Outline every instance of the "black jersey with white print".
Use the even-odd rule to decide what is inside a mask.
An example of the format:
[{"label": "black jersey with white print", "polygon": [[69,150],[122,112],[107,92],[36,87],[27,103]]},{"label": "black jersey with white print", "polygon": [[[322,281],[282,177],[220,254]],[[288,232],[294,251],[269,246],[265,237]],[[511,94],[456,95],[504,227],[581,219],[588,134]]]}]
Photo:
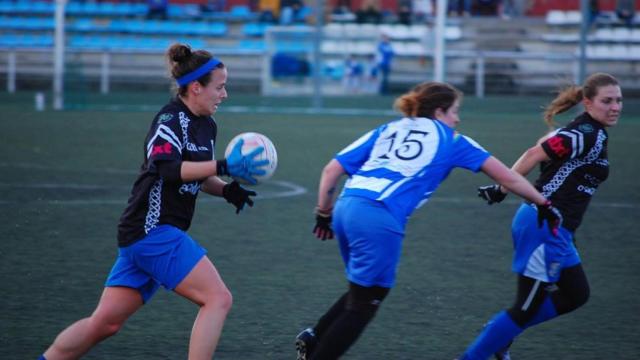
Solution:
[{"label": "black jersey with white print", "polygon": [[202,181],[183,182],[178,179],[163,178],[158,170],[158,166],[173,164],[179,169],[179,163],[183,161],[208,161],[214,159],[214,149],[217,133],[217,125],[211,116],[195,116],[179,98],[175,98],[160,110],[154,119],[144,143],[144,159],[139,176],[135,182],[126,208],[121,217],[118,229],[118,246],[125,247],[143,238],[152,229],[159,225],[168,224],[186,231],[191,224],[196,200]]},{"label": "black jersey with white print", "polygon": [[553,205],[559,209],[563,216],[563,227],[574,232],[578,228],[589,203],[598,186],[607,179],[609,171],[609,164],[607,155],[608,135],[602,124],[592,118],[589,114],[585,112],[576,118],[565,127],[558,130],[541,144],[542,147],[551,160],[541,164],[541,174],[536,183],[536,188],[546,197],[552,201]]}]

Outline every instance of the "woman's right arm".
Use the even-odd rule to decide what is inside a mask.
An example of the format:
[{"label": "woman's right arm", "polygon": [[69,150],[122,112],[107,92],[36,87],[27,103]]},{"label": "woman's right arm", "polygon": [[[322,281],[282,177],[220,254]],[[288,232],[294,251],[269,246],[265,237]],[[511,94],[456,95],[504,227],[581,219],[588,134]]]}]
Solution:
[{"label": "woman's right arm", "polygon": [[320,181],[318,195],[318,203],[315,210],[316,220],[316,224],[313,231],[316,237],[322,240],[331,239],[334,237],[333,231],[331,227],[333,204],[335,196],[337,183],[341,176],[345,174],[346,172],[342,165],[336,159],[332,159],[323,169]]},{"label": "woman's right arm", "polygon": [[181,164],[180,175],[183,182],[189,182],[198,180],[202,180],[208,178],[212,176],[217,176],[217,160],[211,160],[209,161],[201,161],[196,162],[192,161],[183,161]]},{"label": "woman's right arm", "polygon": [[318,210],[329,213],[333,206],[333,202],[335,197],[336,189],[337,184],[342,175],[346,173],[343,167],[336,159],[332,159],[323,169],[319,185],[318,198],[318,205],[317,203]]},{"label": "woman's right arm", "polygon": [[[481,170],[499,184],[508,190],[538,205],[542,205],[547,203],[547,199],[542,196],[520,172],[515,169],[510,169],[495,157],[491,156],[482,165]],[[527,157],[521,164],[522,170],[526,169],[530,164],[533,168]],[[528,169],[530,172],[531,168]]]}]

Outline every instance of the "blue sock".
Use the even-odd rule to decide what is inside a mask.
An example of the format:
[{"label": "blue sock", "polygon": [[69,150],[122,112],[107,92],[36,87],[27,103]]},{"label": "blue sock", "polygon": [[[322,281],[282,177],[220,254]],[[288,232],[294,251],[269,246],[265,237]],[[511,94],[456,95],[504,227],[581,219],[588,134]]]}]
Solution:
[{"label": "blue sock", "polygon": [[550,296],[547,296],[538,311],[532,319],[527,323],[526,323],[524,327],[525,329],[538,324],[556,317],[558,315]]},{"label": "blue sock", "polygon": [[466,360],[486,360],[496,352],[502,349],[506,346],[517,336],[523,331],[510,317],[504,310],[495,316],[485,327],[480,335],[476,339],[467,349],[463,357]]},{"label": "blue sock", "polygon": [[38,359],[39,360],[47,360],[44,355],[45,354],[41,355]]}]

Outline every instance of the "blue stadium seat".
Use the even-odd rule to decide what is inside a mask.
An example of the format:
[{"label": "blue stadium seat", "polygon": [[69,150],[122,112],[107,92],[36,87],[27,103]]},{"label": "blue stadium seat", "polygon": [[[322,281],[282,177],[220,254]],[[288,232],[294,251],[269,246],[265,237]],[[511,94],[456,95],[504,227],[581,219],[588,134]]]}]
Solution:
[{"label": "blue stadium seat", "polygon": [[242,33],[244,36],[253,37],[260,37],[264,36],[265,33],[268,26],[270,26],[269,24],[259,23],[247,23],[242,26]]},{"label": "blue stadium seat", "polygon": [[252,13],[249,7],[244,5],[236,5],[232,6],[228,14],[230,20],[245,21],[252,20],[256,18],[256,14]]},{"label": "blue stadium seat", "polygon": [[245,40],[241,40],[238,44],[237,49],[243,52],[249,52],[253,53],[258,52],[260,53],[265,51],[266,49],[266,45],[264,41],[262,40],[249,40],[243,39]]},{"label": "blue stadium seat", "polygon": [[43,2],[37,1],[39,2],[33,2],[31,5],[31,12],[37,14],[50,14],[54,13],[55,9],[55,4],[52,2]]},{"label": "blue stadium seat", "polygon": [[11,14],[15,11],[14,10],[13,2],[5,1],[0,1],[0,14]]},{"label": "blue stadium seat", "polygon": [[8,35],[2,34],[4,35],[0,35],[0,47],[5,48],[12,48],[17,46],[20,44],[20,40],[18,36],[14,35]]}]

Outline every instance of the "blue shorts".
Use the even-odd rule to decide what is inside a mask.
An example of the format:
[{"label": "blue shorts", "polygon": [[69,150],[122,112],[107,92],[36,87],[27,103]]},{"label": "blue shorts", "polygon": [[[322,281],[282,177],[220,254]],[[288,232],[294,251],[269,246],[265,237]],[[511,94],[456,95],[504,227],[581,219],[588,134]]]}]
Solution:
[{"label": "blue shorts", "polygon": [[161,284],[168,290],[173,290],[190,272],[205,254],[206,250],[199,245],[185,232],[171,225],[162,225],[153,229],[142,239],[126,247],[119,248],[119,254],[104,286],[123,286],[136,289],[140,292],[145,303],[150,299]]},{"label": "blue shorts", "polygon": [[391,288],[394,284],[404,236],[404,228],[391,214],[383,203],[360,197],[351,196],[340,198],[336,204],[333,214],[333,227],[339,244],[342,257],[346,268],[345,272],[349,281],[365,287],[377,286]]},{"label": "blue shorts", "polygon": [[523,204],[517,211],[512,223],[512,233],[514,248],[514,257],[511,270],[527,277],[540,280],[544,282],[555,282],[559,279],[562,269],[574,266],[581,262],[578,252],[574,245],[572,232],[562,227],[558,229],[558,236],[554,236],[550,231],[546,222],[541,229],[537,224],[537,210],[531,205]]}]

